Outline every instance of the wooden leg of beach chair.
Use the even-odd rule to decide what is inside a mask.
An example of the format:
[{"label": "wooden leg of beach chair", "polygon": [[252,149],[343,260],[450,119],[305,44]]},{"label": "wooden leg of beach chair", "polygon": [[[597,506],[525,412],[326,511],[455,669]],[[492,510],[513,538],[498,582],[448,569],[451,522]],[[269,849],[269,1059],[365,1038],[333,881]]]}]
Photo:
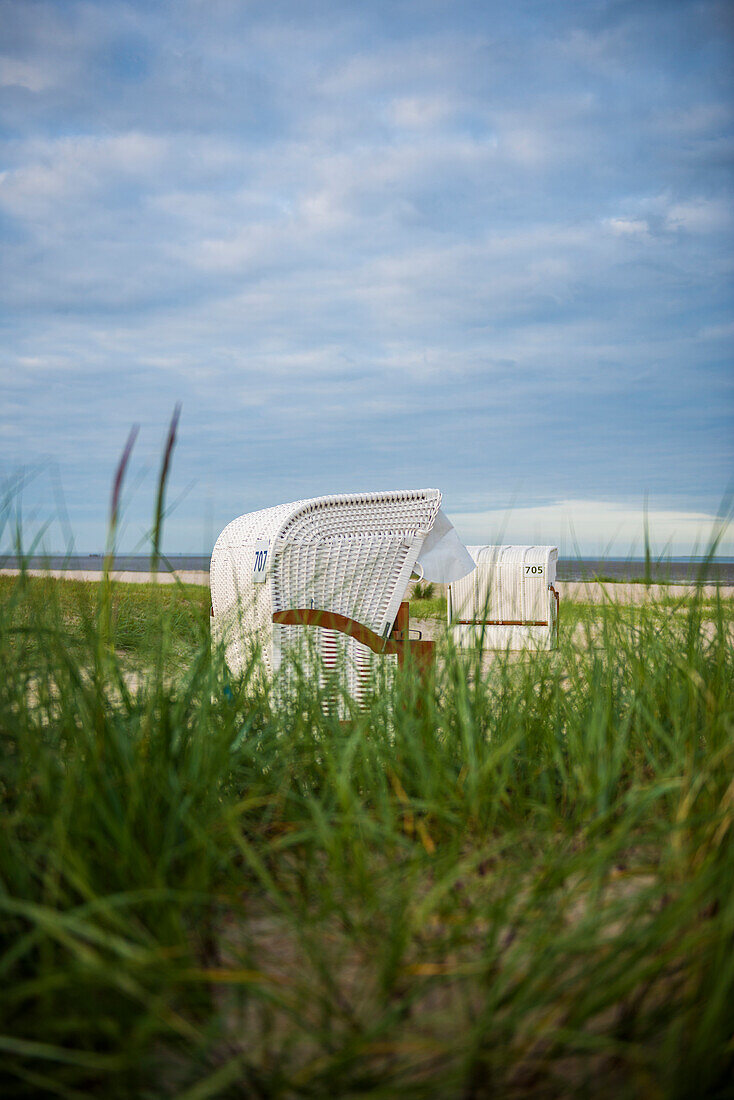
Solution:
[{"label": "wooden leg of beach chair", "polygon": [[409,636],[410,622],[409,602],[404,601],[400,606],[390,638],[398,647],[397,651],[399,667],[403,668],[409,650],[412,659],[421,673],[425,674],[432,666],[435,657],[434,642],[426,640],[411,640]]}]

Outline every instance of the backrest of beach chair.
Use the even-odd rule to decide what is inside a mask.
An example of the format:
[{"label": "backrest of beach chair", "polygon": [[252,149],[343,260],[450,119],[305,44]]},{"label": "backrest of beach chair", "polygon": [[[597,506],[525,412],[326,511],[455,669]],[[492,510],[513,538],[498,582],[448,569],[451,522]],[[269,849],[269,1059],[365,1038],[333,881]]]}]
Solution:
[{"label": "backrest of beach chair", "polygon": [[448,587],[448,615],[455,641],[460,645],[502,649],[553,648],[557,642],[558,620],[558,596],[554,587],[558,555],[557,547],[551,546],[511,545],[484,545],[467,547],[476,564],[476,570]]},{"label": "backrest of beach chair", "polygon": [[273,623],[273,614],[297,609],[333,612],[360,623],[382,637],[389,634],[424,541],[436,520],[442,495],[435,489],[327,496],[294,502],[245,515],[229,524],[218,538],[211,561],[211,577],[214,641],[224,641],[226,662],[233,675],[241,674],[253,645],[260,649],[267,671],[277,672],[287,651],[303,645],[305,629],[320,663],[322,676],[341,666],[346,672],[350,694],[360,700],[369,676],[372,651],[355,639],[332,629]]}]

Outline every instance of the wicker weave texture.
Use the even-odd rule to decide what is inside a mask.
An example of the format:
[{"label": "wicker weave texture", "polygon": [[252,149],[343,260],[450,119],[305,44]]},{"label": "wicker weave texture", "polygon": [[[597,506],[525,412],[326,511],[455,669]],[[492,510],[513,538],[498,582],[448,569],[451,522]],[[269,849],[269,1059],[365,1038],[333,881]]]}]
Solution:
[{"label": "wicker weave texture", "polygon": [[551,648],[556,642],[556,601],[550,587],[555,583],[558,552],[556,547],[531,545],[484,545],[467,547],[477,566],[474,572],[449,586],[449,618],[457,645],[476,645],[480,639],[484,648]]},{"label": "wicker weave texture", "polygon": [[[307,630],[321,663],[320,676],[340,667],[346,668],[350,693],[361,699],[373,654],[361,644],[331,630],[272,624],[272,612],[297,608],[315,608],[347,615],[383,635],[391,628],[424,540],[434,523],[442,498],[438,489],[317,497],[247,514],[230,523],[217,540],[212,558],[211,575],[214,641],[224,640],[227,664],[234,675],[240,673],[253,642],[259,644],[268,670],[276,672],[287,649],[301,645]],[[256,547],[269,546],[265,583],[253,583]]]}]

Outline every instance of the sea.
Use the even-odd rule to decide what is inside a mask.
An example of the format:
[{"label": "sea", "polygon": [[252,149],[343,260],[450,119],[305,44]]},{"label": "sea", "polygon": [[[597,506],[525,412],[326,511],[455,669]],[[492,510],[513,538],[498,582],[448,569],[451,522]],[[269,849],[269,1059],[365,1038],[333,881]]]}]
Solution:
[{"label": "sea", "polygon": [[[712,561],[703,558],[671,557],[660,561],[653,560],[648,566],[643,558],[559,558],[556,578],[560,581],[588,580],[598,578],[613,581],[640,581],[648,577],[655,582],[680,583],[691,583],[702,577],[708,583],[734,585],[734,558],[719,557]],[[26,568],[64,570],[71,572],[102,572],[104,555],[91,553],[70,555],[36,555],[24,558]],[[168,555],[160,560],[159,571],[209,571],[210,556],[188,555]],[[145,573],[150,572],[151,560],[149,555],[120,555],[115,556],[114,565],[115,570]],[[20,560],[17,556],[0,554],[0,568],[20,569]]]}]

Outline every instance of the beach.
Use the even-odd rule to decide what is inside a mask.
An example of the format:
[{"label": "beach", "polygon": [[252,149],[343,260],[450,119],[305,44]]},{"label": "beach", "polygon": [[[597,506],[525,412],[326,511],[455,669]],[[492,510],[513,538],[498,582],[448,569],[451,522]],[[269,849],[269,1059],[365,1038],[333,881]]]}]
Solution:
[{"label": "beach", "polygon": [[[161,571],[155,574],[149,571],[112,570],[110,576],[115,581],[126,583],[145,584],[150,583],[169,584],[180,583],[209,586],[209,570],[197,570]],[[24,571],[28,576],[42,577],[89,582],[99,582],[103,579],[104,573],[97,569],[77,569],[71,570],[57,569],[30,568]],[[19,575],[21,571],[16,568],[0,568],[0,576]]]},{"label": "beach", "polygon": [[[627,605],[637,605],[652,601],[683,599],[690,597],[696,585],[691,584],[646,584],[627,581],[608,582],[604,581],[557,581],[554,585],[562,601],[598,604],[609,602]],[[145,584],[153,583],[166,584],[179,583],[209,587],[209,572],[205,570],[191,570],[161,571],[155,574],[149,571],[113,570],[110,575],[115,582]],[[103,574],[99,569],[77,570],[31,568],[26,570],[26,575],[89,582],[101,582]],[[734,598],[734,584],[706,584],[701,587],[702,595],[708,599],[715,598],[717,593],[724,599]],[[0,575],[19,575],[20,570],[12,568],[0,568]],[[445,594],[445,586],[436,585],[437,594]]]}]

